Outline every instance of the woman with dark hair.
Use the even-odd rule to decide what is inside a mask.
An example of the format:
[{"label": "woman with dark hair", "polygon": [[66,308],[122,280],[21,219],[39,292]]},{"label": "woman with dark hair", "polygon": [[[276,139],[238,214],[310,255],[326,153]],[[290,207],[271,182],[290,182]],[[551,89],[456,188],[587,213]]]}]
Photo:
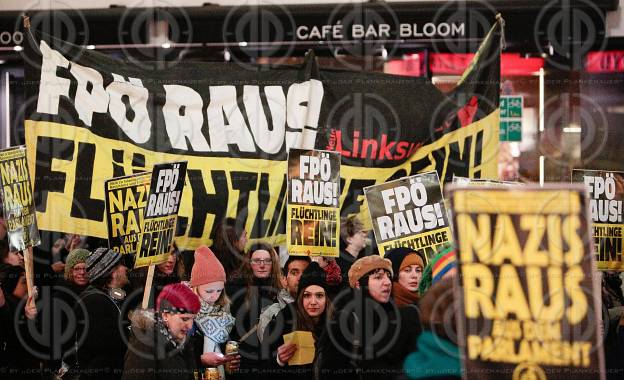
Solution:
[{"label": "woman with dark hair", "polygon": [[282,287],[279,259],[273,247],[265,243],[257,243],[252,246],[245,258],[241,269],[232,275],[232,281],[228,280],[225,287],[227,296],[232,300],[231,311],[236,320],[234,328],[231,334],[231,339],[239,342],[239,349],[241,356],[241,365],[236,378],[255,377],[254,373],[270,355],[268,346],[261,344],[257,333],[260,315],[264,309],[277,301],[277,296]]},{"label": "woman with dark hair", "polygon": [[328,285],[326,281],[326,272],[314,261],[306,269],[300,278],[295,306],[295,318],[291,319],[284,316],[288,311],[283,310],[274,318],[265,331],[265,337],[262,341],[274,342],[271,346],[272,359],[270,369],[271,378],[280,378],[289,379],[296,376],[302,379],[313,379],[313,368],[312,363],[300,365],[289,365],[288,361],[294,356],[299,348],[295,344],[284,342],[283,335],[296,331],[310,331],[316,343],[322,335],[327,322],[332,319],[333,311],[333,306],[328,295]]},{"label": "woman with dark hair", "polygon": [[[342,292],[334,302],[342,305],[340,314],[328,323],[326,330],[318,344],[315,367],[315,375],[317,379],[393,379],[402,373],[402,364],[405,357],[415,346],[416,339],[420,331],[418,312],[416,306],[397,307],[391,297],[393,271],[391,261],[375,255],[357,259],[350,268],[348,275],[352,292]],[[347,300],[338,300],[345,297]]]},{"label": "woman with dark hair", "polygon": [[0,239],[0,265],[3,264],[24,267],[24,258],[21,251],[10,251],[8,243],[6,239]]},{"label": "woman with dark hair", "polygon": [[235,272],[239,271],[244,260],[244,250],[247,243],[247,231],[233,218],[226,218],[221,222],[217,228],[212,250],[225,269],[228,279]]},{"label": "woman with dark hair", "polygon": [[384,257],[391,261],[394,274],[392,288],[392,295],[395,302],[399,307],[412,304],[416,304],[419,298],[418,288],[421,280],[424,267],[423,261],[419,254],[407,247],[399,247],[389,251]]}]

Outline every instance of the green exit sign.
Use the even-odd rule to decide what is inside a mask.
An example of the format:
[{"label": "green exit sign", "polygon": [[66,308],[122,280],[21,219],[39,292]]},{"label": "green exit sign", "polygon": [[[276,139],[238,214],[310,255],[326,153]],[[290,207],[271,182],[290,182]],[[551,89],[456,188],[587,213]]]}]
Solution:
[{"label": "green exit sign", "polygon": [[514,96],[505,95],[500,97],[500,141],[521,141],[522,137],[522,120],[523,100],[523,96],[512,95]]}]

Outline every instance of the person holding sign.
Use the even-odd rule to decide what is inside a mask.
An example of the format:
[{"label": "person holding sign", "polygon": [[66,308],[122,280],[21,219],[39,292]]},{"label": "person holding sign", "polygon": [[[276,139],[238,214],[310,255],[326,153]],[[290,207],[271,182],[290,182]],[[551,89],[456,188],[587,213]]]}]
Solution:
[{"label": "person holding sign", "polygon": [[17,266],[24,268],[24,258],[22,252],[18,251],[10,251],[6,240],[0,240],[0,264],[4,264],[8,265]]},{"label": "person holding sign", "polygon": [[[153,300],[157,299],[158,296],[164,287],[168,285],[181,282],[178,272],[178,267],[180,263],[179,258],[180,254],[175,242],[170,245],[168,259],[160,264],[155,265],[154,272],[150,294],[150,305],[154,304]],[[134,268],[129,275],[130,285],[134,294],[143,294],[148,276],[148,267]],[[139,305],[140,299],[132,299],[130,308]]]},{"label": "person holding sign", "polygon": [[[273,336],[277,331],[281,335],[279,339],[275,339],[271,346],[272,360],[272,368],[277,376],[271,378],[277,378],[289,379],[295,376],[305,379],[313,379],[312,362],[314,358],[314,350],[310,357],[309,352],[303,352],[304,348],[292,343],[285,343],[284,336],[290,333],[306,331],[311,333],[316,342],[323,333],[327,321],[331,319],[333,314],[333,306],[328,295],[328,287],[324,270],[317,263],[313,262],[306,269],[301,276],[295,303],[296,317],[292,319],[278,315],[269,325],[265,331],[265,336]],[[306,364],[295,364],[289,363],[298,352],[305,357]],[[279,321],[286,321],[286,326],[280,326]],[[288,313],[283,310],[279,314]]]},{"label": "person holding sign", "polygon": [[[0,328],[3,332],[0,341],[0,370],[8,367],[19,370],[10,374],[10,379],[27,379],[39,375],[39,361],[27,349],[25,345],[32,347],[31,335],[29,331],[30,325],[37,319],[37,309],[34,302],[36,293],[29,297],[27,293],[27,288],[25,270],[21,266],[0,265],[0,288],[4,297],[4,305],[0,307]],[[22,339],[27,339],[26,343]]]},{"label": "person holding sign", "polygon": [[[329,324],[317,347],[317,373],[319,378],[332,380],[357,379],[393,379],[400,374],[404,358],[415,346],[417,337],[420,332],[418,309],[413,306],[397,308],[391,297],[393,270],[391,261],[375,254],[359,259],[353,263],[349,272],[349,284],[353,290],[351,293],[343,292],[333,302],[342,305],[340,312]],[[345,296],[347,301],[338,301]]]},{"label": "person holding sign", "polygon": [[195,252],[195,259],[191,274],[190,285],[192,289],[199,298],[201,306],[200,310],[195,319],[195,332],[192,337],[198,367],[217,367],[223,379],[225,376],[224,365],[227,365],[229,370],[236,370],[240,359],[239,355],[223,355],[222,348],[228,340],[229,335],[235,322],[235,318],[230,313],[230,302],[224,291],[226,276],[224,268],[209,248],[201,245]]},{"label": "person holding sign", "polygon": [[193,321],[201,307],[199,297],[185,284],[170,284],[163,289],[156,301],[156,311],[150,310],[138,310],[131,314],[132,328],[132,334],[126,355],[122,380],[193,380],[196,367],[194,352],[188,336],[193,326]]},{"label": "person holding sign", "polygon": [[392,264],[394,274],[392,288],[392,292],[393,298],[398,307],[411,304],[416,304],[419,298],[418,287],[421,279],[424,266],[422,258],[414,251],[405,247],[400,247],[389,251],[385,256]]}]

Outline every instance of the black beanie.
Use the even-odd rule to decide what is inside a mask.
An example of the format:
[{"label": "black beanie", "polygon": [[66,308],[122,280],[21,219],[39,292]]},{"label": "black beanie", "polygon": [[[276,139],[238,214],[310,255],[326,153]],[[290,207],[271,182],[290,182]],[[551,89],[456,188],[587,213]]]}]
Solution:
[{"label": "black beanie", "polygon": [[19,266],[7,265],[3,265],[0,269],[0,287],[1,287],[5,297],[11,295],[17,286],[21,274],[25,272],[24,268]]},{"label": "black beanie", "polygon": [[298,285],[298,289],[297,295],[299,296],[303,290],[309,286],[314,285],[321,286],[327,293],[327,287],[326,276],[325,271],[321,268],[317,262],[311,262],[302,274],[299,281]]}]

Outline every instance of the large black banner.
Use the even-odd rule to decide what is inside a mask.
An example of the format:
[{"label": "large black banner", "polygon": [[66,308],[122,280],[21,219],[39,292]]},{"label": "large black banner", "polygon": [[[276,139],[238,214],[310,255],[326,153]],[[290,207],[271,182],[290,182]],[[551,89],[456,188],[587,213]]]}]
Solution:
[{"label": "large black banner", "polygon": [[369,220],[362,188],[421,172],[436,170],[442,183],[455,175],[476,178],[497,178],[500,25],[496,22],[483,44],[475,61],[453,93],[444,94],[427,80],[381,74],[319,69],[311,52],[301,67],[240,66],[233,63],[189,63],[150,70],[34,32],[25,41],[26,89],[30,100],[25,125],[28,158],[33,176],[37,216],[41,229],[106,237],[104,180],[147,170],[159,162],[188,160],[187,187],[180,207],[177,243],[183,249],[209,243],[219,222],[227,216],[236,217],[252,241],[266,238],[276,244],[285,243],[287,153],[289,148],[330,150],[341,152],[341,215],[360,214],[362,220]]}]

